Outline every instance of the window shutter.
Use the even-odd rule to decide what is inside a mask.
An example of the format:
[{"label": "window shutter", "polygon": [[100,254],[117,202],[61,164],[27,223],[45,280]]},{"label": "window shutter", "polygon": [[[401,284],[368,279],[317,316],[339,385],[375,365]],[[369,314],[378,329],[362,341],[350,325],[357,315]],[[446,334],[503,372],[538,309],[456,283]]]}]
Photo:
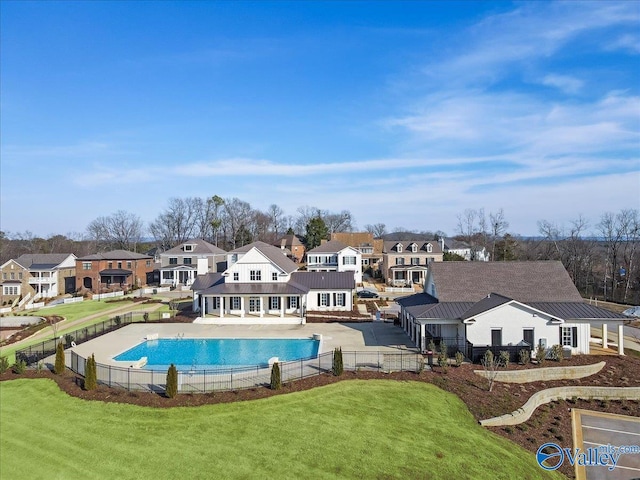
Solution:
[{"label": "window shutter", "polygon": [[577,343],[578,330],[577,327],[572,327],[572,347],[576,348],[578,346]]}]

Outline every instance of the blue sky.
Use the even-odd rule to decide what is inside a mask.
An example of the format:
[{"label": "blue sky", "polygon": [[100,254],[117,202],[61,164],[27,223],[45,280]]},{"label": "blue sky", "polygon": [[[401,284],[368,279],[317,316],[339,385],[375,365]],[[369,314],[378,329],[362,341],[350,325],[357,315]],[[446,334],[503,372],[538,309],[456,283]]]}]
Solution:
[{"label": "blue sky", "polygon": [[455,233],[458,215],[468,208],[504,209],[512,233],[537,234],[537,221],[543,219],[567,225],[582,213],[595,224],[603,212],[640,207],[640,2],[229,2],[1,2],[0,7],[0,161],[0,228],[6,232],[31,231],[39,235],[84,231],[90,220],[124,209],[150,222],[163,210],[169,197],[202,196],[237,197],[262,210],[275,202],[291,215],[304,204],[332,211],[351,210],[359,228],[370,223],[385,223],[390,231],[396,227]]}]

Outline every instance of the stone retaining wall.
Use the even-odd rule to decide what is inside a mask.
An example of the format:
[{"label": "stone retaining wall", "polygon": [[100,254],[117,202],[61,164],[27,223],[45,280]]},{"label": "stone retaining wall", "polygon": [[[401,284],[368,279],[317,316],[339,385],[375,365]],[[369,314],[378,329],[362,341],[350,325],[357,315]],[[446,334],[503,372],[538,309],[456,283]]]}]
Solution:
[{"label": "stone retaining wall", "polygon": [[[506,383],[526,383],[538,381],[545,381],[569,379],[578,379],[594,375],[604,368],[607,363],[603,361],[596,364],[583,366],[549,367],[535,369],[504,371],[498,371],[494,381]],[[474,373],[482,376],[487,377],[489,373],[482,370],[475,370]]]},{"label": "stone retaining wall", "polygon": [[604,387],[582,386],[568,386],[564,387],[556,387],[540,391],[531,396],[529,400],[519,409],[511,413],[496,417],[479,421],[482,426],[495,426],[516,425],[527,421],[538,407],[549,402],[557,400],[566,400],[574,397],[584,399],[615,400],[621,399],[632,400],[640,400],[640,387]]}]

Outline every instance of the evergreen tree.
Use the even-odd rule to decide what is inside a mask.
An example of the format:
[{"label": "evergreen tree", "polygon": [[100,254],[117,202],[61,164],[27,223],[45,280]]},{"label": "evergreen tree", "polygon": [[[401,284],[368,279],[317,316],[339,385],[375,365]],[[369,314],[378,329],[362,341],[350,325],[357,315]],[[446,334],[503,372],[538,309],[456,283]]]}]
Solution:
[{"label": "evergreen tree", "polygon": [[61,342],[57,344],[55,361],[54,370],[55,373],[60,375],[65,372],[65,362],[64,347]]},{"label": "evergreen tree", "polygon": [[97,388],[97,371],[95,357],[93,353],[87,360],[85,368],[85,374],[84,389],[88,391],[93,390]]},{"label": "evergreen tree", "polygon": [[278,390],[280,389],[282,385],[281,380],[281,375],[280,371],[279,364],[278,362],[275,362],[272,367],[271,374],[270,388],[273,390]]},{"label": "evergreen tree", "polygon": [[341,376],[344,370],[343,363],[343,358],[342,354],[341,347],[339,347],[334,349],[333,364],[333,374],[336,376]]},{"label": "evergreen tree", "polygon": [[167,373],[166,382],[166,396],[169,398],[173,398],[177,395],[178,389],[178,377],[177,370],[174,364],[172,363],[169,368]]}]

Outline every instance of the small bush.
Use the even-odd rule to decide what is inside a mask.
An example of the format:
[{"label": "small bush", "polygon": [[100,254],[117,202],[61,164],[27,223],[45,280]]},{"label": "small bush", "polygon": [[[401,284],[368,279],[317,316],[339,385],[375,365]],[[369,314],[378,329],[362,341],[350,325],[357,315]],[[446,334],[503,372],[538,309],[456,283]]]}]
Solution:
[{"label": "small bush", "polygon": [[19,360],[14,364],[13,369],[14,373],[18,374],[22,374],[25,372],[27,365],[25,361],[23,360]]},{"label": "small bush", "polygon": [[54,372],[59,375],[63,374],[65,371],[65,364],[64,347],[62,343],[58,343],[56,350],[56,355],[54,368]]},{"label": "small bush", "polygon": [[93,354],[87,360],[85,368],[85,372],[84,389],[88,391],[97,389],[97,375],[95,357]]},{"label": "small bush", "polygon": [[342,354],[341,347],[337,347],[339,348],[335,348],[333,358],[333,364],[332,368],[334,376],[342,376],[344,369],[343,362],[343,358]]},{"label": "small bush", "polygon": [[455,366],[458,367],[463,363],[464,359],[464,355],[459,351],[455,353]]},{"label": "small bush", "polygon": [[273,363],[271,372],[270,387],[273,390],[278,390],[282,387],[280,370],[278,362]]},{"label": "small bush", "polygon": [[521,349],[519,352],[519,362],[524,365],[527,365],[530,361],[530,351],[526,349]]},{"label": "small bush", "polygon": [[510,355],[508,351],[500,351],[499,357],[499,361],[502,366],[506,368],[508,367],[510,360]]},{"label": "small bush", "polygon": [[174,364],[172,363],[169,368],[167,373],[166,382],[166,388],[165,393],[168,398],[173,398],[177,395],[178,387],[178,379],[177,370]]},{"label": "small bush", "polygon": [[0,374],[5,373],[9,368],[9,361],[7,357],[5,356],[1,357],[0,358]]}]

